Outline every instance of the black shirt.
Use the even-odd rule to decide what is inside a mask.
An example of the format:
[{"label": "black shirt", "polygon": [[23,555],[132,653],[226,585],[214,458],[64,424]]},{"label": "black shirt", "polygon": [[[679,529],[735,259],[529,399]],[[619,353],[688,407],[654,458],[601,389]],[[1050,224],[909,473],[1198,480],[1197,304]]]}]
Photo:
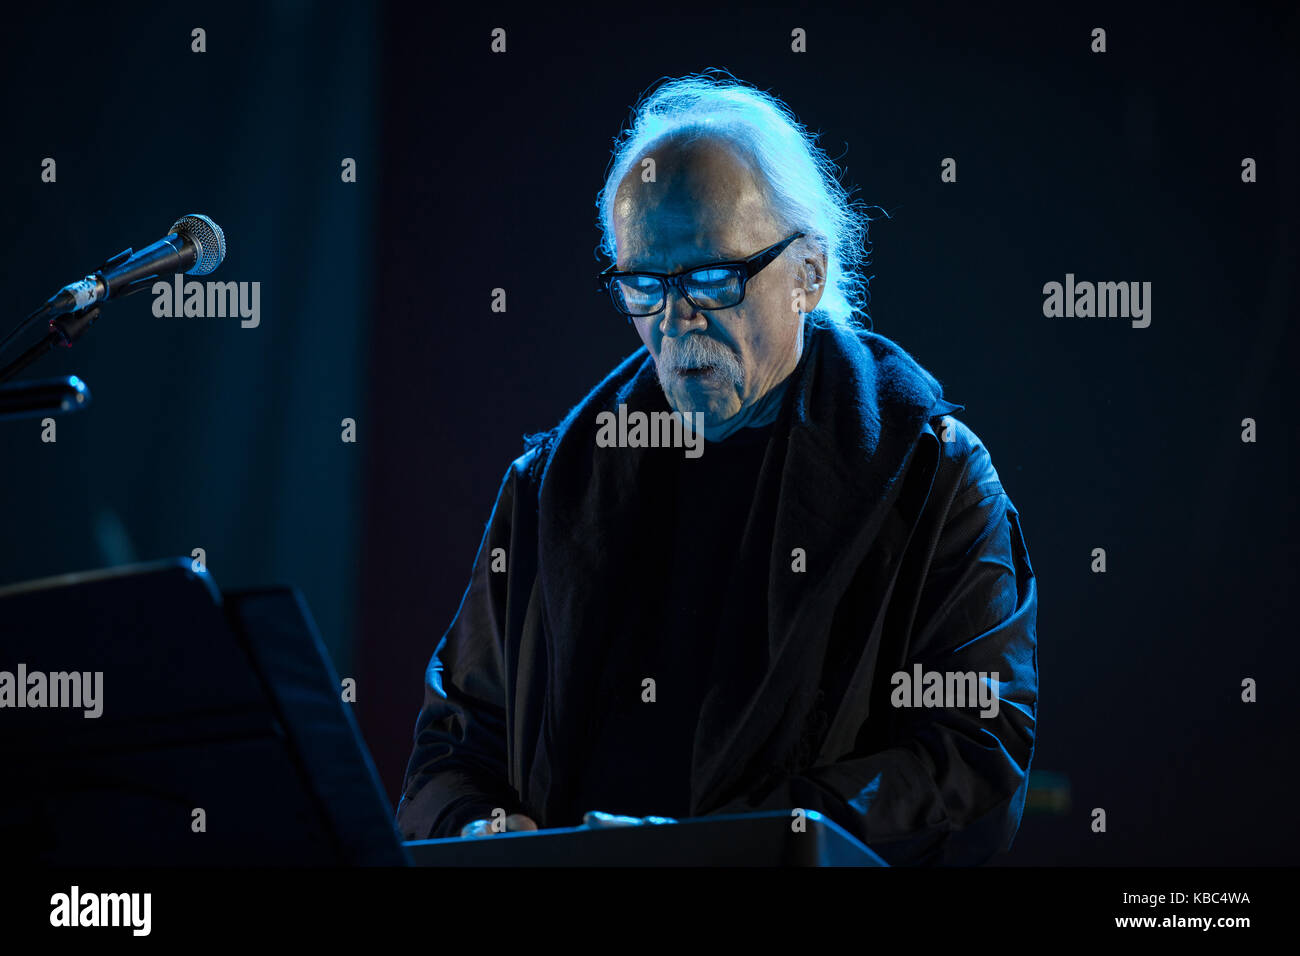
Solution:
[{"label": "black shirt", "polygon": [[[633,815],[689,816],[692,747],[702,699],[713,681],[725,677],[727,667],[715,668],[720,614],[725,595],[738,590],[749,592],[754,619],[744,629],[765,647],[765,633],[753,633],[765,623],[766,571],[770,538],[747,533],[758,475],[775,426],[742,429],[720,442],[706,442],[699,458],[686,458],[683,449],[665,449],[677,462],[665,462],[665,488],[638,490],[656,496],[661,523],[642,553],[649,558],[643,565],[626,569],[632,603],[622,615],[626,629],[612,637],[593,726],[592,746],[577,792],[578,813],[594,810]],[[763,556],[758,561],[738,562],[742,546]],[[749,581],[737,581],[742,564],[752,568]],[[648,678],[654,680],[652,703],[644,682]]]}]

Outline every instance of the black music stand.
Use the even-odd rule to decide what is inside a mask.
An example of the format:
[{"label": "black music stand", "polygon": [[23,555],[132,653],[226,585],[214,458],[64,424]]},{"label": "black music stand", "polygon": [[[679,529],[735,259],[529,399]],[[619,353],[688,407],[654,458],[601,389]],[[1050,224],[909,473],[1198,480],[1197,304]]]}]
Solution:
[{"label": "black music stand", "polygon": [[[207,573],[194,571],[186,558],[65,576],[0,588],[0,667],[15,685],[19,665],[29,675],[101,673],[100,717],[85,717],[86,707],[0,707],[0,838],[8,863],[33,862],[48,865],[404,865],[408,862],[376,772],[306,608],[292,588],[220,593]],[[196,808],[205,814],[206,832],[193,832]],[[64,698],[71,699],[71,681],[59,678]]]}]

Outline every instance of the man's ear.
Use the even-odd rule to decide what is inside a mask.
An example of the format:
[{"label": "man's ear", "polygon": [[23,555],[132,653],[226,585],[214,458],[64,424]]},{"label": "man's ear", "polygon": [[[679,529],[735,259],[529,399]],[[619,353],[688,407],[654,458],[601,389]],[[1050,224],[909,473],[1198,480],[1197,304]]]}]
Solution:
[{"label": "man's ear", "polygon": [[804,287],[806,291],[814,291],[822,285],[824,280],[824,271],[819,268],[816,260],[806,260],[803,264],[803,275]]},{"label": "man's ear", "polygon": [[824,251],[818,246],[813,246],[806,251],[799,265],[800,280],[803,288],[806,305],[805,311],[811,312],[815,309],[825,289],[827,269],[827,259]]}]

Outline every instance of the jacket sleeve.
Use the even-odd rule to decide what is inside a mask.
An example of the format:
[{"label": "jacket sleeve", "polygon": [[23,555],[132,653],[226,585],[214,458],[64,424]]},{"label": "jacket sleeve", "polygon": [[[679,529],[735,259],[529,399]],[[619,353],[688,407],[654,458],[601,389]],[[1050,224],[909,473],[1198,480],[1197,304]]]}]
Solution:
[{"label": "jacket sleeve", "polygon": [[[1011,847],[1023,811],[1034,744],[1037,705],[1036,582],[1014,506],[1003,489],[982,445],[962,426],[973,445],[960,485],[951,503],[924,580],[902,670],[911,675],[918,663],[923,671],[997,673],[997,716],[981,716],[980,706],[890,708],[890,739],[863,753],[862,740],[876,737],[865,724],[855,752],[840,760],[795,774],[777,773],[754,791],[713,812],[800,808],[818,811],[846,828],[892,865],[976,865]],[[892,673],[877,673],[875,681],[891,682]],[[890,701],[873,688],[872,699]]]},{"label": "jacket sleeve", "polygon": [[405,840],[458,836],[462,827],[471,820],[490,817],[497,807],[509,814],[524,811],[518,794],[508,781],[503,648],[507,574],[500,570],[511,549],[511,520],[515,491],[516,461],[502,483],[475,560],[469,584],[453,622],[437,646],[425,674],[423,706],[416,720],[414,745],[395,818]]}]

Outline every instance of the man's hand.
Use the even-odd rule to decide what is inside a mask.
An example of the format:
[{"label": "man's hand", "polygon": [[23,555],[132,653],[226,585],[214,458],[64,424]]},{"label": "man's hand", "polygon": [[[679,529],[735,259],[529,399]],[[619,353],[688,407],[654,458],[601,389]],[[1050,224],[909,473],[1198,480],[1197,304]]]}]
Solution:
[{"label": "man's hand", "polygon": [[483,818],[472,821],[463,827],[460,834],[461,837],[471,837],[486,836],[501,832],[518,831],[535,831],[539,829],[538,824],[525,814],[511,814],[504,820],[504,829],[500,830],[494,828],[493,820]]},{"label": "man's hand", "polygon": [[590,811],[584,814],[583,826],[594,829],[627,826],[671,824],[678,822],[672,818],[657,816],[637,817],[611,814],[599,811]]}]

